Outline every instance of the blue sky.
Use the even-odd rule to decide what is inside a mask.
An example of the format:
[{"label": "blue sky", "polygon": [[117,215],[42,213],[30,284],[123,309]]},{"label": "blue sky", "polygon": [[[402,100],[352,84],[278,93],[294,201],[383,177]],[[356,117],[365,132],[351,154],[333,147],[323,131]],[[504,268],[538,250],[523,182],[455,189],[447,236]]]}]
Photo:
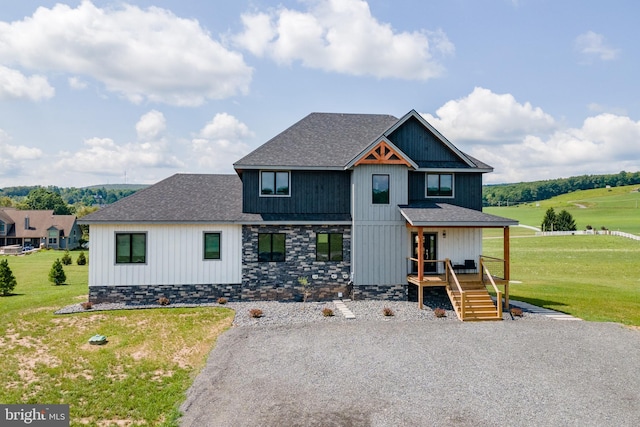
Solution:
[{"label": "blue sky", "polygon": [[592,1],[520,0],[289,0],[278,2],[262,0],[159,0],[101,1],[0,0],[0,186],[29,185],[81,186],[111,183],[153,183],[175,173],[233,173],[232,163],[311,112],[382,113],[400,117],[414,108],[459,148],[495,167],[495,172],[485,175],[484,183],[518,182],[578,175],[640,171],[640,46],[637,25],[640,3],[633,0]]}]

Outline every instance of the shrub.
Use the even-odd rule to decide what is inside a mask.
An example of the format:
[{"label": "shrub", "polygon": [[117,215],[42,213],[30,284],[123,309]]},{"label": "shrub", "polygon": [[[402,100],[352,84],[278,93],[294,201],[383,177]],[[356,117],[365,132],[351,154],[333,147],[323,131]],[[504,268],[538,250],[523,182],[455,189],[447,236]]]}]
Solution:
[{"label": "shrub", "polygon": [[395,314],[392,309],[388,307],[384,307],[382,312],[384,316],[388,317],[393,316]]},{"label": "shrub", "polygon": [[299,277],[297,282],[301,285],[303,296],[303,302],[307,303],[306,302],[308,298],[311,294],[311,285],[309,282],[307,277]]},{"label": "shrub", "polygon": [[165,306],[170,304],[170,302],[168,298],[166,297],[160,297],[158,300],[158,304],[162,306]]},{"label": "shrub", "polygon": [[76,261],[77,265],[85,265],[87,264],[87,260],[85,256],[84,252],[80,252]]},{"label": "shrub", "polygon": [[66,280],[66,276],[60,259],[56,259],[53,264],[51,269],[49,273],[49,281],[57,285],[63,284]]},{"label": "shrub", "polygon": [[334,313],[332,309],[328,307],[324,307],[322,310],[322,313],[324,317],[330,317],[334,316]]},{"label": "shrub", "polygon": [[4,259],[0,261],[0,294],[5,296],[11,293],[17,284],[17,281],[8,264],[8,259]]},{"label": "shrub", "polygon": [[251,309],[250,308],[249,313],[250,317],[255,318],[260,318],[264,315],[263,314],[262,310],[255,308]]},{"label": "shrub", "polygon": [[227,298],[221,297],[219,299],[218,297],[217,303],[223,305],[227,303],[228,302]]},{"label": "shrub", "polygon": [[93,304],[92,302],[89,301],[81,303],[81,306],[86,310],[88,310],[92,308]]},{"label": "shrub", "polygon": [[523,315],[523,310],[519,308],[514,307],[510,309],[510,311],[511,315],[515,317],[522,317]]},{"label": "shrub", "polygon": [[70,265],[72,264],[72,260],[68,250],[67,249],[61,259],[62,264],[65,265]]},{"label": "shrub", "polygon": [[444,309],[440,308],[436,308],[435,310],[434,308],[434,315],[439,318],[447,317],[446,316],[446,312]]}]

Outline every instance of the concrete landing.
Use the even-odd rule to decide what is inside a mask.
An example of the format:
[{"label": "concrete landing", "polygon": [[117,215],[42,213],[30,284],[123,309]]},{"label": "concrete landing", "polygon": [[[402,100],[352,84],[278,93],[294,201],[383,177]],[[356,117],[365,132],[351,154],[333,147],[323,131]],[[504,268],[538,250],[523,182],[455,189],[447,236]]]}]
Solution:
[{"label": "concrete landing", "polygon": [[357,318],[355,316],[345,304],[342,300],[334,300],[333,302],[340,313],[347,319],[353,319]]}]

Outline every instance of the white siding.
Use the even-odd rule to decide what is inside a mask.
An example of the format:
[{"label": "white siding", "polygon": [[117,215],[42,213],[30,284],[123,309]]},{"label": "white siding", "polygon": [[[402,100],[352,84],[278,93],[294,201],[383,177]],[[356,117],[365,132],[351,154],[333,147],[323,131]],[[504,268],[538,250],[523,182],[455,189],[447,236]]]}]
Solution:
[{"label": "white siding", "polygon": [[[353,225],[352,260],[352,268],[355,285],[391,285],[405,282],[407,273],[406,248],[409,240],[406,226],[397,206],[408,202],[408,171],[405,166],[397,165],[363,165],[356,167],[352,175]],[[372,174],[388,174],[390,178],[390,203],[383,205],[373,205],[372,200]]]},{"label": "white siding", "polygon": [[[126,225],[102,225],[92,224],[90,229],[89,276],[89,286],[134,285],[210,284],[234,284],[241,283],[241,262],[242,230],[240,225],[215,224],[187,225],[183,224],[167,225],[134,224]],[[147,251],[145,264],[115,264],[115,236],[116,232],[147,232]],[[221,260],[204,260],[203,251],[203,232],[221,232]]]},{"label": "white siding", "polygon": [[[462,264],[467,259],[473,259],[478,264],[479,257],[482,253],[482,228],[424,228],[423,233],[437,233],[436,251],[437,259],[442,260],[448,258],[455,264]],[[411,241],[409,237],[406,248],[408,254],[412,253]],[[443,267],[441,263],[438,266],[438,272],[443,273]],[[417,232],[417,228],[408,229],[409,236],[411,232]],[[442,235],[446,233],[446,238]]]}]

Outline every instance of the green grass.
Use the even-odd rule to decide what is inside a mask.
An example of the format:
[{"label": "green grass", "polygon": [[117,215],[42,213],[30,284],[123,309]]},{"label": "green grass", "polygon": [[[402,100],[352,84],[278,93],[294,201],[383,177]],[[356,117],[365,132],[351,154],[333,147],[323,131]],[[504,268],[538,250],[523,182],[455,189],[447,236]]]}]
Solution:
[{"label": "green grass", "polygon": [[[53,315],[56,309],[87,300],[87,266],[64,266],[67,280],[65,285],[55,286],[48,282],[48,273],[54,260],[62,256],[62,252],[46,251],[28,256],[6,257],[18,283],[12,296],[0,298],[0,359],[3,365],[0,375],[0,403],[64,403],[70,405],[71,425],[175,425],[179,415],[178,408],[195,376],[204,365],[206,357],[218,337],[231,323],[233,311],[219,308],[131,310],[100,312],[89,311],[71,315]],[[89,345],[87,339],[96,334],[107,335],[108,343],[103,346]],[[74,263],[79,252],[71,252]]]},{"label": "green grass", "polygon": [[518,220],[522,224],[539,227],[548,208],[553,207],[557,214],[563,209],[570,212],[576,222],[578,230],[585,229],[587,225],[591,225],[594,229],[599,229],[603,226],[611,230],[617,230],[640,235],[640,194],[637,190],[639,185],[630,186],[577,191],[536,203],[531,203],[508,207],[488,207],[483,209],[484,212]]},{"label": "green grass", "polygon": [[[619,322],[624,324],[640,326],[640,245],[638,241],[612,236],[559,236],[555,237],[513,238],[510,243],[511,253],[511,279],[523,282],[510,285],[510,294],[513,299],[524,301],[540,306],[571,314],[586,320]],[[502,257],[502,239],[484,239],[484,255]]]}]

